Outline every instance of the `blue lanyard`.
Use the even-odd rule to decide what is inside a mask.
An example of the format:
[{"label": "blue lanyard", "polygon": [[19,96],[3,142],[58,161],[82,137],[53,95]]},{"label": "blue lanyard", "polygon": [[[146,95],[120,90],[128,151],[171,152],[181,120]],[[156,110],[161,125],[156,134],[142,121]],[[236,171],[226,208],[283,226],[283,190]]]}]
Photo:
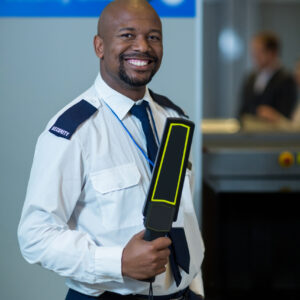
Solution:
[{"label": "blue lanyard", "polygon": [[[122,126],[125,130],[133,142],[140,151],[142,154],[152,167],[154,167],[154,162],[151,160],[149,158],[144,151],[138,144],[135,140],[130,132],[122,121],[110,106],[104,101],[104,102],[106,105],[117,119],[121,124]],[[150,112],[151,118],[153,125],[156,137],[156,138],[159,144],[159,140],[156,127],[151,109],[149,106],[149,110]]]}]

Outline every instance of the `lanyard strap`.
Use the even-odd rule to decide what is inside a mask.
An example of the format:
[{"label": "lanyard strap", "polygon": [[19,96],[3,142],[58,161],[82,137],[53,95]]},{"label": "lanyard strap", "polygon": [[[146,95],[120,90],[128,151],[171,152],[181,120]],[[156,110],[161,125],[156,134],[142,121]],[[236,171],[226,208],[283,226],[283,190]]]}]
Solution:
[{"label": "lanyard strap", "polygon": [[[130,132],[122,121],[110,106],[104,101],[104,102],[106,105],[117,119],[121,124],[122,126],[125,130],[133,142],[140,151],[144,157],[149,163],[153,168],[154,166],[154,162],[151,160],[149,158],[145,152],[138,144],[135,140]],[[159,141],[156,127],[153,116],[150,106],[149,105],[149,109],[151,117],[151,118],[153,125],[157,141]]]}]

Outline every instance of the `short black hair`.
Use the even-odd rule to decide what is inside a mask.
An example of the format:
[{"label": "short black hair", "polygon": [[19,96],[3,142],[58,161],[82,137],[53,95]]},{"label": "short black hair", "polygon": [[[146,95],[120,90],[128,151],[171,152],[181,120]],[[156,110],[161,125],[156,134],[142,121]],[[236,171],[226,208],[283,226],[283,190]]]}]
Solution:
[{"label": "short black hair", "polygon": [[275,53],[279,53],[281,50],[281,43],[279,37],[274,32],[268,31],[262,31],[255,35],[255,39],[256,39],[260,40],[263,44],[265,49],[268,51]]}]

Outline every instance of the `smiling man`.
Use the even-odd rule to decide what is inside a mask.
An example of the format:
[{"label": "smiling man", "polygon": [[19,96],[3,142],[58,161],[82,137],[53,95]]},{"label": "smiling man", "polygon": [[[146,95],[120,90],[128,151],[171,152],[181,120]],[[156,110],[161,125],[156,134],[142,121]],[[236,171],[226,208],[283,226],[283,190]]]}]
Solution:
[{"label": "smiling man", "polygon": [[94,40],[95,50],[97,55],[101,60],[100,69],[102,78],[110,87],[134,100],[139,100],[145,95],[145,86],[152,78],[159,68],[161,63],[163,53],[162,38],[162,29],[161,22],[156,12],[151,8],[149,4],[145,5],[142,1],[131,1],[131,5],[128,7],[128,1],[119,1],[107,6],[102,13],[98,23],[98,34]]},{"label": "smiling man", "polygon": [[149,278],[156,276],[153,285],[154,299],[202,299],[203,291],[200,266],[203,258],[203,245],[192,203],[190,184],[190,170],[186,175],[178,218],[174,225],[174,234],[149,242],[143,240],[144,231],[142,211],[160,138],[167,117],[185,117],[184,112],[166,97],[156,94],[147,88],[147,84],[159,69],[163,54],[161,20],[146,0],[117,0],[112,2],[103,10],[98,23],[98,32],[94,39],[95,52],[100,59],[100,72],[91,88],[70,103],[53,118],[38,139],[25,202],[18,230],[19,243],[23,255],[28,262],[40,264],[66,278],[66,283],[69,288],[66,300],[103,299],[148,299]]}]

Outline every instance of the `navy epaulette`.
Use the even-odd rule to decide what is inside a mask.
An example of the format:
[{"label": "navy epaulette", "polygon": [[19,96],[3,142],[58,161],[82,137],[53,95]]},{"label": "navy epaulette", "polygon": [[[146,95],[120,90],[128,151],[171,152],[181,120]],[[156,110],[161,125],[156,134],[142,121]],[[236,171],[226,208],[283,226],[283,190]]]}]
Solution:
[{"label": "navy epaulette", "polygon": [[154,101],[158,103],[160,105],[165,107],[170,108],[174,110],[180,115],[188,118],[188,117],[185,113],[180,107],[176,105],[170,100],[166,97],[155,93],[149,89],[150,94]]},{"label": "navy epaulette", "polygon": [[81,124],[85,121],[97,111],[98,109],[85,100],[81,100],[81,101],[77,103],[69,108],[59,117],[55,123],[48,131],[55,135],[69,140],[78,127]]}]

